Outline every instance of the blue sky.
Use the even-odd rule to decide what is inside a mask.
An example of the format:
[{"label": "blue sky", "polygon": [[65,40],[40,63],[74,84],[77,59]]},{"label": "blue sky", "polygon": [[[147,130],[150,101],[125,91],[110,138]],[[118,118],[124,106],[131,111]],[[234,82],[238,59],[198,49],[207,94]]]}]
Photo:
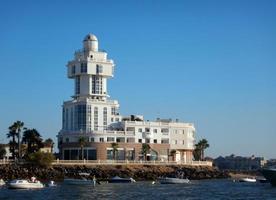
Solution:
[{"label": "blue sky", "polygon": [[37,128],[44,138],[56,136],[61,127],[61,106],[64,100],[69,100],[73,92],[73,81],[66,78],[66,64],[73,56],[74,51],[82,47],[82,40],[87,33],[92,32],[98,37],[100,48],[106,50],[116,64],[114,79],[109,81],[108,90],[112,98],[120,101],[122,115],[143,114],[146,119],[154,120],[156,117],[178,119],[188,122],[194,122],[197,129],[197,139],[207,138],[211,146],[207,151],[207,155],[214,156],[233,154],[247,156],[253,155],[276,159],[275,143],[276,139],[276,38],[276,1],[219,1],[82,1],[6,1],[1,3],[0,12],[0,67],[1,71],[0,88],[1,95],[0,108],[0,142],[7,141],[5,137],[9,125],[16,120],[23,120],[28,128]]}]

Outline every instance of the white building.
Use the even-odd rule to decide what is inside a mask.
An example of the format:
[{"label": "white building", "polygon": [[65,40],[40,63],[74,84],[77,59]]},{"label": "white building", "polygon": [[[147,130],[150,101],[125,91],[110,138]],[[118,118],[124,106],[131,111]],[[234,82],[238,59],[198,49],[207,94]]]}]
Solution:
[{"label": "white building", "polygon": [[[117,159],[127,160],[135,160],[142,159],[141,150],[143,143],[147,143],[152,149],[148,152],[147,159],[162,160],[172,159],[178,161],[188,161],[192,160],[192,152],[194,148],[195,132],[194,124],[188,123],[181,123],[177,121],[167,120],[157,120],[153,122],[144,121],[142,116],[134,116],[122,118],[119,114],[119,105],[118,101],[109,99],[107,91],[107,79],[113,77],[115,63],[112,60],[107,58],[107,53],[99,50],[97,37],[89,33],[84,39],[83,44],[83,49],[76,52],[73,60],[68,62],[67,66],[68,72],[68,78],[74,79],[75,85],[75,92],[72,100],[64,102],[63,107],[63,111],[62,130],[58,133],[59,148],[62,159],[77,159],[84,158],[90,160],[100,160],[113,159],[113,149],[110,143],[116,143],[119,145]],[[83,149],[79,142],[79,137],[84,137],[86,141]]]}]

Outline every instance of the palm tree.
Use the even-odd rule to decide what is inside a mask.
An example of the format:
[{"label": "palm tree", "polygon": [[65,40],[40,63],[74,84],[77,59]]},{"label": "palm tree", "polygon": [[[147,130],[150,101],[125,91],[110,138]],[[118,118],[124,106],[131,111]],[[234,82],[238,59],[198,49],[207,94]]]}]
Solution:
[{"label": "palm tree", "polygon": [[80,138],[79,136],[79,141],[78,141],[81,148],[81,160],[85,159],[84,158],[84,156],[83,149],[86,142],[85,138],[81,136]]},{"label": "palm tree", "polygon": [[12,138],[9,143],[10,151],[12,153],[12,157],[14,160],[15,156],[15,152],[17,147],[17,143],[16,143],[15,139],[17,136],[16,130],[15,129],[13,125],[9,127],[9,132],[7,134],[7,138]]},{"label": "palm tree", "polygon": [[43,147],[42,139],[40,134],[39,133],[36,129],[26,129],[23,134],[22,143],[23,141],[26,145],[27,143],[27,154],[33,153],[38,151],[39,149]]},{"label": "palm tree", "polygon": [[149,152],[150,152],[151,146],[150,148],[149,144],[144,143],[143,145],[142,143],[142,147],[141,152],[144,157],[144,160],[146,160],[146,157]]},{"label": "palm tree", "polygon": [[50,138],[49,138],[45,140],[44,143],[46,145],[51,147],[51,152],[53,152],[54,143],[52,139]]},{"label": "palm tree", "polygon": [[113,159],[114,161],[116,159],[118,150],[118,143],[112,143],[111,146],[112,147]]},{"label": "palm tree", "polygon": [[21,146],[21,140],[20,135],[22,127],[23,129],[24,124],[25,123],[21,121],[17,121],[14,123],[14,127],[17,133],[18,141],[18,156],[20,160],[21,156],[21,148],[20,150]]},{"label": "palm tree", "polygon": [[210,146],[208,143],[209,142],[205,139],[203,139],[199,141],[195,146],[196,147],[194,151],[194,155],[195,157],[199,157],[200,160],[203,160],[204,158],[204,150]]}]

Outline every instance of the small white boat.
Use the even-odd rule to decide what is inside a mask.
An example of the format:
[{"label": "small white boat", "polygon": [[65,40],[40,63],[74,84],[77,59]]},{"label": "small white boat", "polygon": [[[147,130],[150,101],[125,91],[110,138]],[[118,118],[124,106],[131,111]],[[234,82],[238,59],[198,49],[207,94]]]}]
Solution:
[{"label": "small white boat", "polygon": [[0,186],[2,186],[6,184],[4,180],[2,179],[0,179]]},{"label": "small white boat", "polygon": [[57,186],[54,181],[50,181],[48,184],[48,187],[53,187]]},{"label": "small white boat", "polygon": [[43,188],[44,186],[40,181],[30,182],[32,181],[24,180],[12,180],[12,181],[8,183],[8,188],[13,189],[34,189]]},{"label": "small white boat", "polygon": [[248,182],[252,183],[256,182],[256,179],[254,178],[243,178],[238,181],[240,182]]},{"label": "small white boat", "polygon": [[190,182],[189,179],[185,178],[186,179],[174,178],[170,178],[166,177],[164,178],[159,178],[158,181],[162,184],[186,184]]},{"label": "small white boat", "polygon": [[122,178],[118,176],[116,176],[108,180],[109,183],[130,183],[137,182],[132,178]]}]

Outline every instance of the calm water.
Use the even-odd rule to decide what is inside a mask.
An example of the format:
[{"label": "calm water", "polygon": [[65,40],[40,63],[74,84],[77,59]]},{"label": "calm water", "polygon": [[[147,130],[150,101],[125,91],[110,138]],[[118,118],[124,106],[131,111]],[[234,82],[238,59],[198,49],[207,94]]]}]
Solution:
[{"label": "calm water", "polygon": [[163,185],[157,184],[153,185],[149,182],[140,182],[129,184],[106,184],[98,185],[94,188],[88,185],[80,186],[67,185],[60,183],[57,187],[47,188],[36,190],[10,190],[6,188],[0,188],[0,199],[18,199],[22,200],[41,199],[45,200],[48,199],[60,200],[69,199],[113,199],[158,199],[158,200],[165,199],[236,199],[244,200],[242,199],[276,199],[276,187],[271,187],[270,184],[252,183],[235,183],[228,180],[206,180],[202,181],[194,181],[190,184],[182,185]]}]

